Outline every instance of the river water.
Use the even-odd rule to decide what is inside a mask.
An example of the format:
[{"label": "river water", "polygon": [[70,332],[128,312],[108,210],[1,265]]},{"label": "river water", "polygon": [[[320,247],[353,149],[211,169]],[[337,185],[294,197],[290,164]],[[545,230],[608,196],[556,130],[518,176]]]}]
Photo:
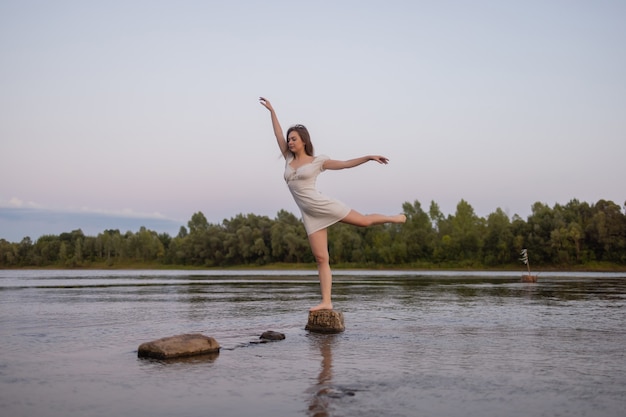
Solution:
[{"label": "river water", "polygon": [[[0,415],[9,417],[168,416],[360,416],[625,416],[626,400],[626,273],[542,273],[537,283],[520,283],[521,273],[479,272],[334,271],[334,307],[344,313],[346,332],[336,335],[318,335],[304,331],[309,307],[319,302],[319,287],[313,271],[0,271]],[[144,342],[184,333],[201,333],[215,338],[222,347],[219,355],[168,361],[137,358],[137,347]],[[268,329],[286,334],[286,340],[257,344],[260,334]]]}]

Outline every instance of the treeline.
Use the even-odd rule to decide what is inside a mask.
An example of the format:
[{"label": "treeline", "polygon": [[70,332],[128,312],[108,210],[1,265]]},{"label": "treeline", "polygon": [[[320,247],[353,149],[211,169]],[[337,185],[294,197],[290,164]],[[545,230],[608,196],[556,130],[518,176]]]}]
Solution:
[{"label": "treeline", "polygon": [[[454,214],[445,216],[433,201],[426,212],[418,201],[403,204],[403,211],[407,216],[406,224],[359,228],[339,223],[329,229],[329,247],[332,263],[356,266],[398,266],[407,267],[432,266],[473,268],[519,266],[520,250],[527,248],[532,266],[565,267],[603,262],[626,266],[626,217],[620,206],[611,201],[601,200],[594,204],[572,200],[565,205],[556,204],[552,207],[539,202],[532,205],[532,214],[525,220],[516,215],[511,218],[499,208],[485,218],[477,216],[469,203],[461,199]],[[194,213],[186,227],[182,225],[177,236],[154,232],[143,227],[139,231],[122,233],[118,230],[106,230],[96,236],[87,236],[80,230],[54,235],[41,236],[35,243],[28,237],[15,244],[0,238],[0,267],[74,267],[111,266],[133,264],[211,267],[241,266],[245,265],[258,266],[281,263],[297,264],[314,262],[303,225],[299,219],[287,211],[281,210],[274,219],[264,216],[240,214],[219,224],[210,224],[202,212]]]}]

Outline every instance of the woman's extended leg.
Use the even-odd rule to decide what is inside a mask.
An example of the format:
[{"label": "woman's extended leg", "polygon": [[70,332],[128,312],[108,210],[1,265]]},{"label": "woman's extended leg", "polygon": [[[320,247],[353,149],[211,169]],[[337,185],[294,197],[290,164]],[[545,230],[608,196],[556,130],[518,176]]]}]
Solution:
[{"label": "woman's extended leg", "polygon": [[329,257],[327,235],[327,229],[322,229],[308,236],[313,255],[316,260],[320,284],[322,298],[322,302],[318,305],[310,309],[310,311],[323,310],[332,310],[331,294],[332,286],[332,274],[329,263]]},{"label": "woman's extended leg", "polygon": [[406,223],[406,216],[403,214],[401,214],[390,216],[378,214],[370,214],[364,215],[354,210],[351,210],[348,215],[341,220],[341,222],[356,226],[364,227],[381,224],[388,223]]}]

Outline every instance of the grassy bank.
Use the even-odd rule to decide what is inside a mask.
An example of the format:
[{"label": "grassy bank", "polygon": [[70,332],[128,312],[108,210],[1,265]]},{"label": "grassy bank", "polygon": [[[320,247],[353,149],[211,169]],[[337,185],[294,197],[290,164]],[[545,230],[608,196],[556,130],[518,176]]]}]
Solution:
[{"label": "grassy bank", "polygon": [[[214,267],[164,264],[157,262],[118,262],[114,263],[102,262],[85,262],[79,265],[68,266],[64,265],[32,266],[5,268],[0,268],[13,270],[26,269],[55,270],[182,270],[274,270],[315,270],[316,266],[312,263],[278,263],[262,265],[238,265]],[[444,270],[465,271],[518,271],[522,274],[527,272],[523,265],[503,265],[492,267],[477,264],[459,263],[440,263],[419,262],[408,264],[393,264],[395,265],[342,263],[330,265],[333,269],[340,270],[352,269],[367,270],[426,270],[440,271]],[[532,268],[532,273],[550,272],[626,272],[626,266],[603,262],[595,262],[578,265],[538,265]]]}]

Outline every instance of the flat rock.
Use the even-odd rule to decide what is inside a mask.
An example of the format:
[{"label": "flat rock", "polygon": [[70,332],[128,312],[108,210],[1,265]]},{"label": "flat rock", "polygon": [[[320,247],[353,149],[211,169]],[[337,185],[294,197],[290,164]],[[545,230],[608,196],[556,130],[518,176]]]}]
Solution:
[{"label": "flat rock", "polygon": [[166,359],[191,356],[214,353],[218,353],[220,349],[218,342],[214,338],[199,334],[183,334],[174,336],[167,337],[141,344],[138,349],[138,356],[162,359]]},{"label": "flat rock", "polygon": [[320,310],[316,311],[309,311],[308,322],[305,329],[316,333],[339,333],[344,331],[345,329],[343,313],[335,310]]}]

